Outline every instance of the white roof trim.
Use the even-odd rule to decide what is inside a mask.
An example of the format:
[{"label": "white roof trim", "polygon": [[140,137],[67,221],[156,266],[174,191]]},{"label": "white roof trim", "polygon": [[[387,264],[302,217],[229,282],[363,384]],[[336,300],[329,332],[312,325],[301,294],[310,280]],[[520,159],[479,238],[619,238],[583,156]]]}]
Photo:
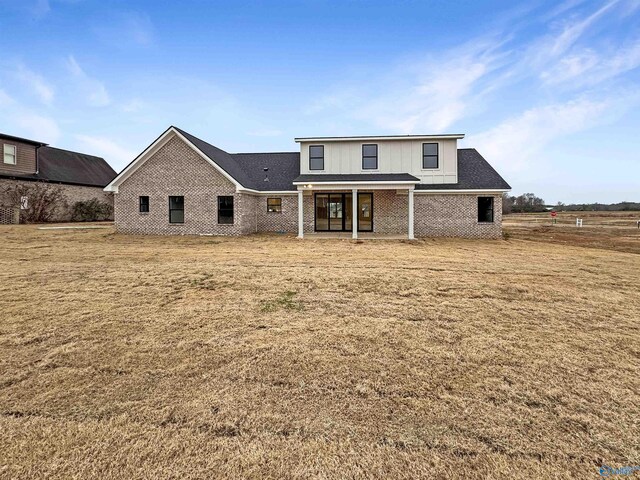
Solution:
[{"label": "white roof trim", "polygon": [[457,193],[502,193],[511,191],[511,189],[444,189],[436,190],[438,189],[430,190],[420,190],[416,189],[414,194],[422,194]]},{"label": "white roof trim", "polygon": [[172,126],[171,126],[155,141],[148,147],[104,188],[104,191],[118,193],[118,189],[119,185],[137,170],[149,158],[154,154],[174,136],[178,137],[197,153],[200,157],[204,159],[226,178],[234,184],[238,190],[245,188],[236,180],[200,150],[191,142]]},{"label": "white roof trim", "polygon": [[414,140],[460,139],[464,138],[465,134],[442,134],[438,135],[400,135],[378,136],[364,136],[342,137],[298,137],[294,139],[295,142],[300,143],[316,142],[320,143],[325,142],[372,141],[391,141]]},{"label": "white roof trim", "polygon": [[297,190],[281,191],[262,191],[251,189],[245,188],[241,188],[237,191],[245,193],[249,193],[259,195],[297,195]]},{"label": "white roof trim", "polygon": [[412,185],[419,184],[421,180],[399,181],[394,181],[388,180],[390,181],[318,181],[296,182],[291,182],[295,185],[303,186],[308,185],[314,186],[329,185],[359,185],[363,184],[372,185],[386,185],[393,184]]},{"label": "white roof trim", "polygon": [[311,182],[298,185],[298,191],[345,190],[355,188],[366,190],[413,190],[416,182],[354,182],[332,183],[315,183]]}]

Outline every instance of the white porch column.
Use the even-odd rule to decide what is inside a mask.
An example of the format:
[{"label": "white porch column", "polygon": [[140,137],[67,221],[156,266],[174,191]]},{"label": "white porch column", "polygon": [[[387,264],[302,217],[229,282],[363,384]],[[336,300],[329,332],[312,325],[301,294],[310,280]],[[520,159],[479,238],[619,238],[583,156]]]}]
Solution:
[{"label": "white porch column", "polygon": [[410,188],[408,192],[408,239],[411,240],[415,239],[414,234],[414,189]]},{"label": "white porch column", "polygon": [[299,189],[298,194],[298,238],[303,238],[304,234],[304,222],[303,199],[303,191]]},{"label": "white porch column", "polygon": [[352,238],[357,240],[358,236],[358,219],[359,215],[358,206],[358,190],[353,188],[352,193]]}]

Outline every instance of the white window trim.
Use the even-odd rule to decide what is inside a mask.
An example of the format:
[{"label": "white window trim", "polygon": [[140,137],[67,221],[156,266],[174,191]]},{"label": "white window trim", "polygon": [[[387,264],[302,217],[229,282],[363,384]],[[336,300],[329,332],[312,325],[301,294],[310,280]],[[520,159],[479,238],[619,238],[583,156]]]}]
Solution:
[{"label": "white window trim", "polygon": [[[8,144],[4,144],[3,147],[3,163],[5,164],[16,165],[17,163],[17,149],[16,145]],[[6,157],[8,153],[7,151],[7,147],[12,147],[13,149],[13,155],[12,153],[13,158],[13,162],[7,162]]]}]

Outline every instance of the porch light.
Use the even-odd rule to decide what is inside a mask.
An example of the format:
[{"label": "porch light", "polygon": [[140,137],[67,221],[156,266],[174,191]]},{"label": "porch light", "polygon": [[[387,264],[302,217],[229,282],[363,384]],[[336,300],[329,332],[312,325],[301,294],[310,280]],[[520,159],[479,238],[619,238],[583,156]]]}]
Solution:
[{"label": "porch light", "polygon": [[312,189],[312,185],[310,184],[309,183],[306,187],[310,189],[311,187]]}]

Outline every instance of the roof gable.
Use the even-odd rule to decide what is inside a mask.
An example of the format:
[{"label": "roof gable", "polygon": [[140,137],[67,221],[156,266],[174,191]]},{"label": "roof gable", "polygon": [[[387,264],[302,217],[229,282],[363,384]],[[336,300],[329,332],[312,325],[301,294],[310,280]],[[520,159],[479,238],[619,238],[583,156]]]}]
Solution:
[{"label": "roof gable", "polygon": [[137,170],[148,158],[154,154],[171,138],[175,135],[183,141],[240,189],[262,191],[294,190],[292,183],[293,179],[299,174],[299,153],[295,152],[287,153],[275,153],[259,154],[251,153],[231,154],[200,139],[177,127],[171,126],[137,157],[118,174],[104,190],[117,192],[120,184]]}]

